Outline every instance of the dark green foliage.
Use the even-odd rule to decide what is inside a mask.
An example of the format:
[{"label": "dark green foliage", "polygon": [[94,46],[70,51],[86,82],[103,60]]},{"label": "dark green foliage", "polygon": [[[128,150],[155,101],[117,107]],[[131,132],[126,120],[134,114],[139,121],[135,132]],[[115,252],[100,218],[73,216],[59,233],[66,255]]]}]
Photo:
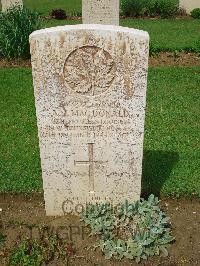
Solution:
[{"label": "dark green foliage", "polygon": [[121,3],[121,8],[123,15],[128,16],[139,16],[144,15],[145,12],[147,8],[146,9],[147,4],[146,6],[147,1],[145,0],[122,0]]},{"label": "dark green foliage", "polygon": [[34,241],[31,243],[28,242],[30,241],[25,241],[21,243],[13,250],[9,260],[9,265],[12,266],[16,265],[28,266],[35,265],[39,266],[42,265],[43,259],[43,254],[42,256],[43,251],[41,246],[35,241]]},{"label": "dark green foliage", "polygon": [[177,0],[149,0],[148,3],[148,15],[153,16],[159,16],[162,18],[166,18],[174,16],[177,14],[179,5]]},{"label": "dark green foliage", "polygon": [[[78,18],[82,17],[82,11],[77,11],[75,10],[71,12],[71,16],[74,17],[80,17]],[[79,23],[80,23],[80,22],[79,21]]]},{"label": "dark green foliage", "polygon": [[40,21],[38,13],[18,6],[14,6],[6,12],[0,12],[0,55],[8,59],[21,57],[24,58],[29,58],[30,56],[29,39],[29,35],[40,27]]},{"label": "dark green foliage", "polygon": [[126,16],[140,16],[144,15],[151,16],[159,16],[163,18],[171,17],[177,14],[179,5],[178,4],[178,0],[123,0],[121,1],[121,5],[122,13]]},{"label": "dark green foliage", "polygon": [[149,54],[151,56],[153,56],[161,52],[163,50],[159,47],[158,47],[151,42],[150,41]]},{"label": "dark green foliage", "polygon": [[56,19],[59,20],[67,19],[65,18],[67,17],[66,14],[65,10],[61,9],[53,9],[51,12],[51,16]]},{"label": "dark green foliage", "polygon": [[200,8],[196,8],[191,11],[191,16],[196,19],[200,19]]},{"label": "dark green foliage", "polygon": [[9,261],[9,266],[33,266],[33,265],[37,266],[46,265],[51,262],[55,259],[60,259],[68,265],[68,259],[70,254],[68,251],[70,247],[70,250],[72,246],[61,239],[59,239],[57,235],[51,235],[43,239],[28,239],[20,242],[16,244],[10,256]]},{"label": "dark green foliage", "polygon": [[100,239],[97,243],[96,247],[99,247],[104,253],[106,258],[109,259],[113,257],[117,259],[127,258],[130,259],[134,259],[138,262],[142,259],[148,259],[149,257],[162,254],[166,256],[168,255],[167,248],[174,239],[171,234],[169,219],[164,212],[161,211],[158,199],[151,195],[147,201],[143,200],[132,203],[126,202],[115,207],[115,208],[109,204],[100,204],[88,206],[82,216],[83,221],[91,228],[91,235],[100,235]]}]

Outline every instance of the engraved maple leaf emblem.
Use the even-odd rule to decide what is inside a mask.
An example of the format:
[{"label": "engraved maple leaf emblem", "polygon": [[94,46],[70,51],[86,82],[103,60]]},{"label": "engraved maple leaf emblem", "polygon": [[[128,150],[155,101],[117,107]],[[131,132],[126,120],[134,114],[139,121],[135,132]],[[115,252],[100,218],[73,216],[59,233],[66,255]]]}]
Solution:
[{"label": "engraved maple leaf emblem", "polygon": [[65,83],[72,89],[77,93],[87,95],[96,95],[100,94],[108,89],[112,83],[115,77],[116,70],[116,66],[110,54],[103,49],[97,47],[89,46],[87,47],[82,47],[77,49],[70,54],[67,59],[65,63],[64,70]]}]

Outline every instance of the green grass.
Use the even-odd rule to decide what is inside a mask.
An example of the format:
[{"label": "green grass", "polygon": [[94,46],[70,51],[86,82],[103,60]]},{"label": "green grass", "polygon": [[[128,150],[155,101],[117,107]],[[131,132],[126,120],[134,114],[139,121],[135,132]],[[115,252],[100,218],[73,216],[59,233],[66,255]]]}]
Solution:
[{"label": "green grass", "polygon": [[[120,25],[122,26],[140,29],[143,30],[148,31],[150,36],[151,42],[151,52],[168,51],[183,51],[181,50],[190,51],[195,51],[200,53],[200,20],[190,19],[159,19],[155,20],[149,19],[125,19],[120,21]],[[76,20],[61,20],[63,21],[55,20],[45,20],[42,27],[44,28],[48,27],[52,27],[60,25],[77,24],[83,22]]]},{"label": "green grass", "polygon": [[60,9],[60,8],[65,10],[67,14],[71,15],[74,11],[77,12],[81,12],[81,5],[82,1],[80,0],[23,0],[24,5],[29,8],[35,10],[39,12],[43,15],[49,15],[52,9]]},{"label": "green grass", "polygon": [[0,191],[28,191],[37,190],[41,187],[42,183],[40,178],[41,174],[39,157],[39,153],[35,112],[33,90],[32,86],[31,69],[0,69],[0,137],[0,145],[1,149],[0,160]]},{"label": "green grass", "polygon": [[[151,68],[149,72],[145,141],[145,145],[143,177],[143,193],[160,193],[165,196],[183,196],[200,195],[199,169],[200,163],[200,156],[198,148],[199,142],[199,121],[200,113],[199,108],[200,104],[198,95],[200,83],[200,67],[182,68],[164,67],[166,68]],[[42,185],[37,132],[33,91],[31,73],[31,69],[19,68],[4,69],[0,68],[0,144],[1,148],[0,161],[0,192],[25,192],[41,190]]]},{"label": "green grass", "polygon": [[200,110],[200,93],[199,89],[200,85],[200,67],[187,68],[181,67],[174,68],[170,67],[160,68],[151,68],[149,77],[148,90],[148,94],[145,139],[145,146],[143,180],[143,190],[155,193],[159,191],[165,195],[182,196],[186,196],[195,194],[200,196],[200,183],[199,179],[200,171],[200,162],[199,137],[200,128],[199,124]]},{"label": "green grass", "polygon": [[[120,25],[127,27],[135,28],[145,30],[149,32],[151,40],[151,53],[162,51],[179,51],[183,50],[188,51],[194,51],[200,53],[200,20],[196,19],[124,19],[120,21]],[[24,0],[24,4],[29,8],[35,10],[39,12],[43,15],[49,15],[52,9],[59,8],[65,9],[68,14],[72,14],[74,11],[81,12],[81,0],[40,0]],[[44,21],[42,28],[63,25],[82,23],[83,22],[75,20],[73,21],[65,20],[61,21],[51,19],[53,20]]]},{"label": "green grass", "polygon": [[[188,19],[160,19],[156,20],[146,19],[128,19],[120,21],[122,26],[131,27],[147,31],[150,35],[151,43],[156,50],[160,51],[164,51],[187,50],[185,51],[195,50],[199,49],[199,53],[200,51],[200,20]],[[199,48],[196,46],[199,45]]]},{"label": "green grass", "polygon": [[[200,20],[196,19],[144,19],[125,19],[120,21],[120,25],[127,27],[135,28],[145,30],[149,32],[151,39],[151,43],[153,47],[151,47],[151,52],[166,51],[179,51],[183,50],[188,51],[196,51],[200,52]],[[61,8],[66,10],[66,12],[70,14],[75,11],[81,12],[81,0],[42,0],[25,0],[24,2],[26,6],[30,8],[38,11],[44,15],[48,15],[53,8]],[[48,27],[53,26],[69,24],[81,23],[81,21],[60,21],[53,20],[44,23],[44,27]]]}]

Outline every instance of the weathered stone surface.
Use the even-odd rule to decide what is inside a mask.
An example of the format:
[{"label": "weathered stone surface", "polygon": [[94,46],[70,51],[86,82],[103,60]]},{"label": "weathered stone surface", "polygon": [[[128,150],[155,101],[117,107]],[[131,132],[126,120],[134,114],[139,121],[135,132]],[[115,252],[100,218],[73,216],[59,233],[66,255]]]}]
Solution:
[{"label": "weathered stone surface", "polygon": [[82,3],[82,11],[83,23],[86,24],[98,24],[115,25],[119,26],[119,0],[83,0]]},{"label": "weathered stone surface", "polygon": [[23,1],[21,0],[1,0],[2,10],[3,12],[10,8],[11,7],[15,5],[18,5],[22,7],[23,5]]},{"label": "weathered stone surface", "polygon": [[141,190],[141,181],[143,146],[145,109],[146,96],[148,57],[148,46],[149,38],[146,32],[122,27],[97,25],[77,25],[52,28],[34,32],[30,36],[34,85],[42,167],[45,198],[47,215],[63,215],[63,207],[67,212],[79,204],[84,206],[86,202],[103,201],[109,201],[115,204],[126,199],[134,201],[139,199]]}]

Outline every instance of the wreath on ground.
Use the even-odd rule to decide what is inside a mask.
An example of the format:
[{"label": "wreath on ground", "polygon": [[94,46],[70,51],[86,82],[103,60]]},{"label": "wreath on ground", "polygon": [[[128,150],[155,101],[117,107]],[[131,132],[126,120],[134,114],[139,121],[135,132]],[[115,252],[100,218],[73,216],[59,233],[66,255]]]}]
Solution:
[{"label": "wreath on ground", "polygon": [[139,262],[143,259],[147,260],[150,256],[161,255],[168,256],[168,252],[167,249],[174,239],[174,238],[171,234],[171,228],[169,219],[164,212],[160,209],[158,198],[151,194],[147,200],[142,199],[134,203],[129,203],[128,200],[114,208],[110,203],[92,205],[88,205],[82,216],[82,220],[91,228],[91,235],[99,235],[99,239],[93,248],[100,248],[105,255],[105,259],[115,258],[120,260],[123,258],[134,259]]}]

